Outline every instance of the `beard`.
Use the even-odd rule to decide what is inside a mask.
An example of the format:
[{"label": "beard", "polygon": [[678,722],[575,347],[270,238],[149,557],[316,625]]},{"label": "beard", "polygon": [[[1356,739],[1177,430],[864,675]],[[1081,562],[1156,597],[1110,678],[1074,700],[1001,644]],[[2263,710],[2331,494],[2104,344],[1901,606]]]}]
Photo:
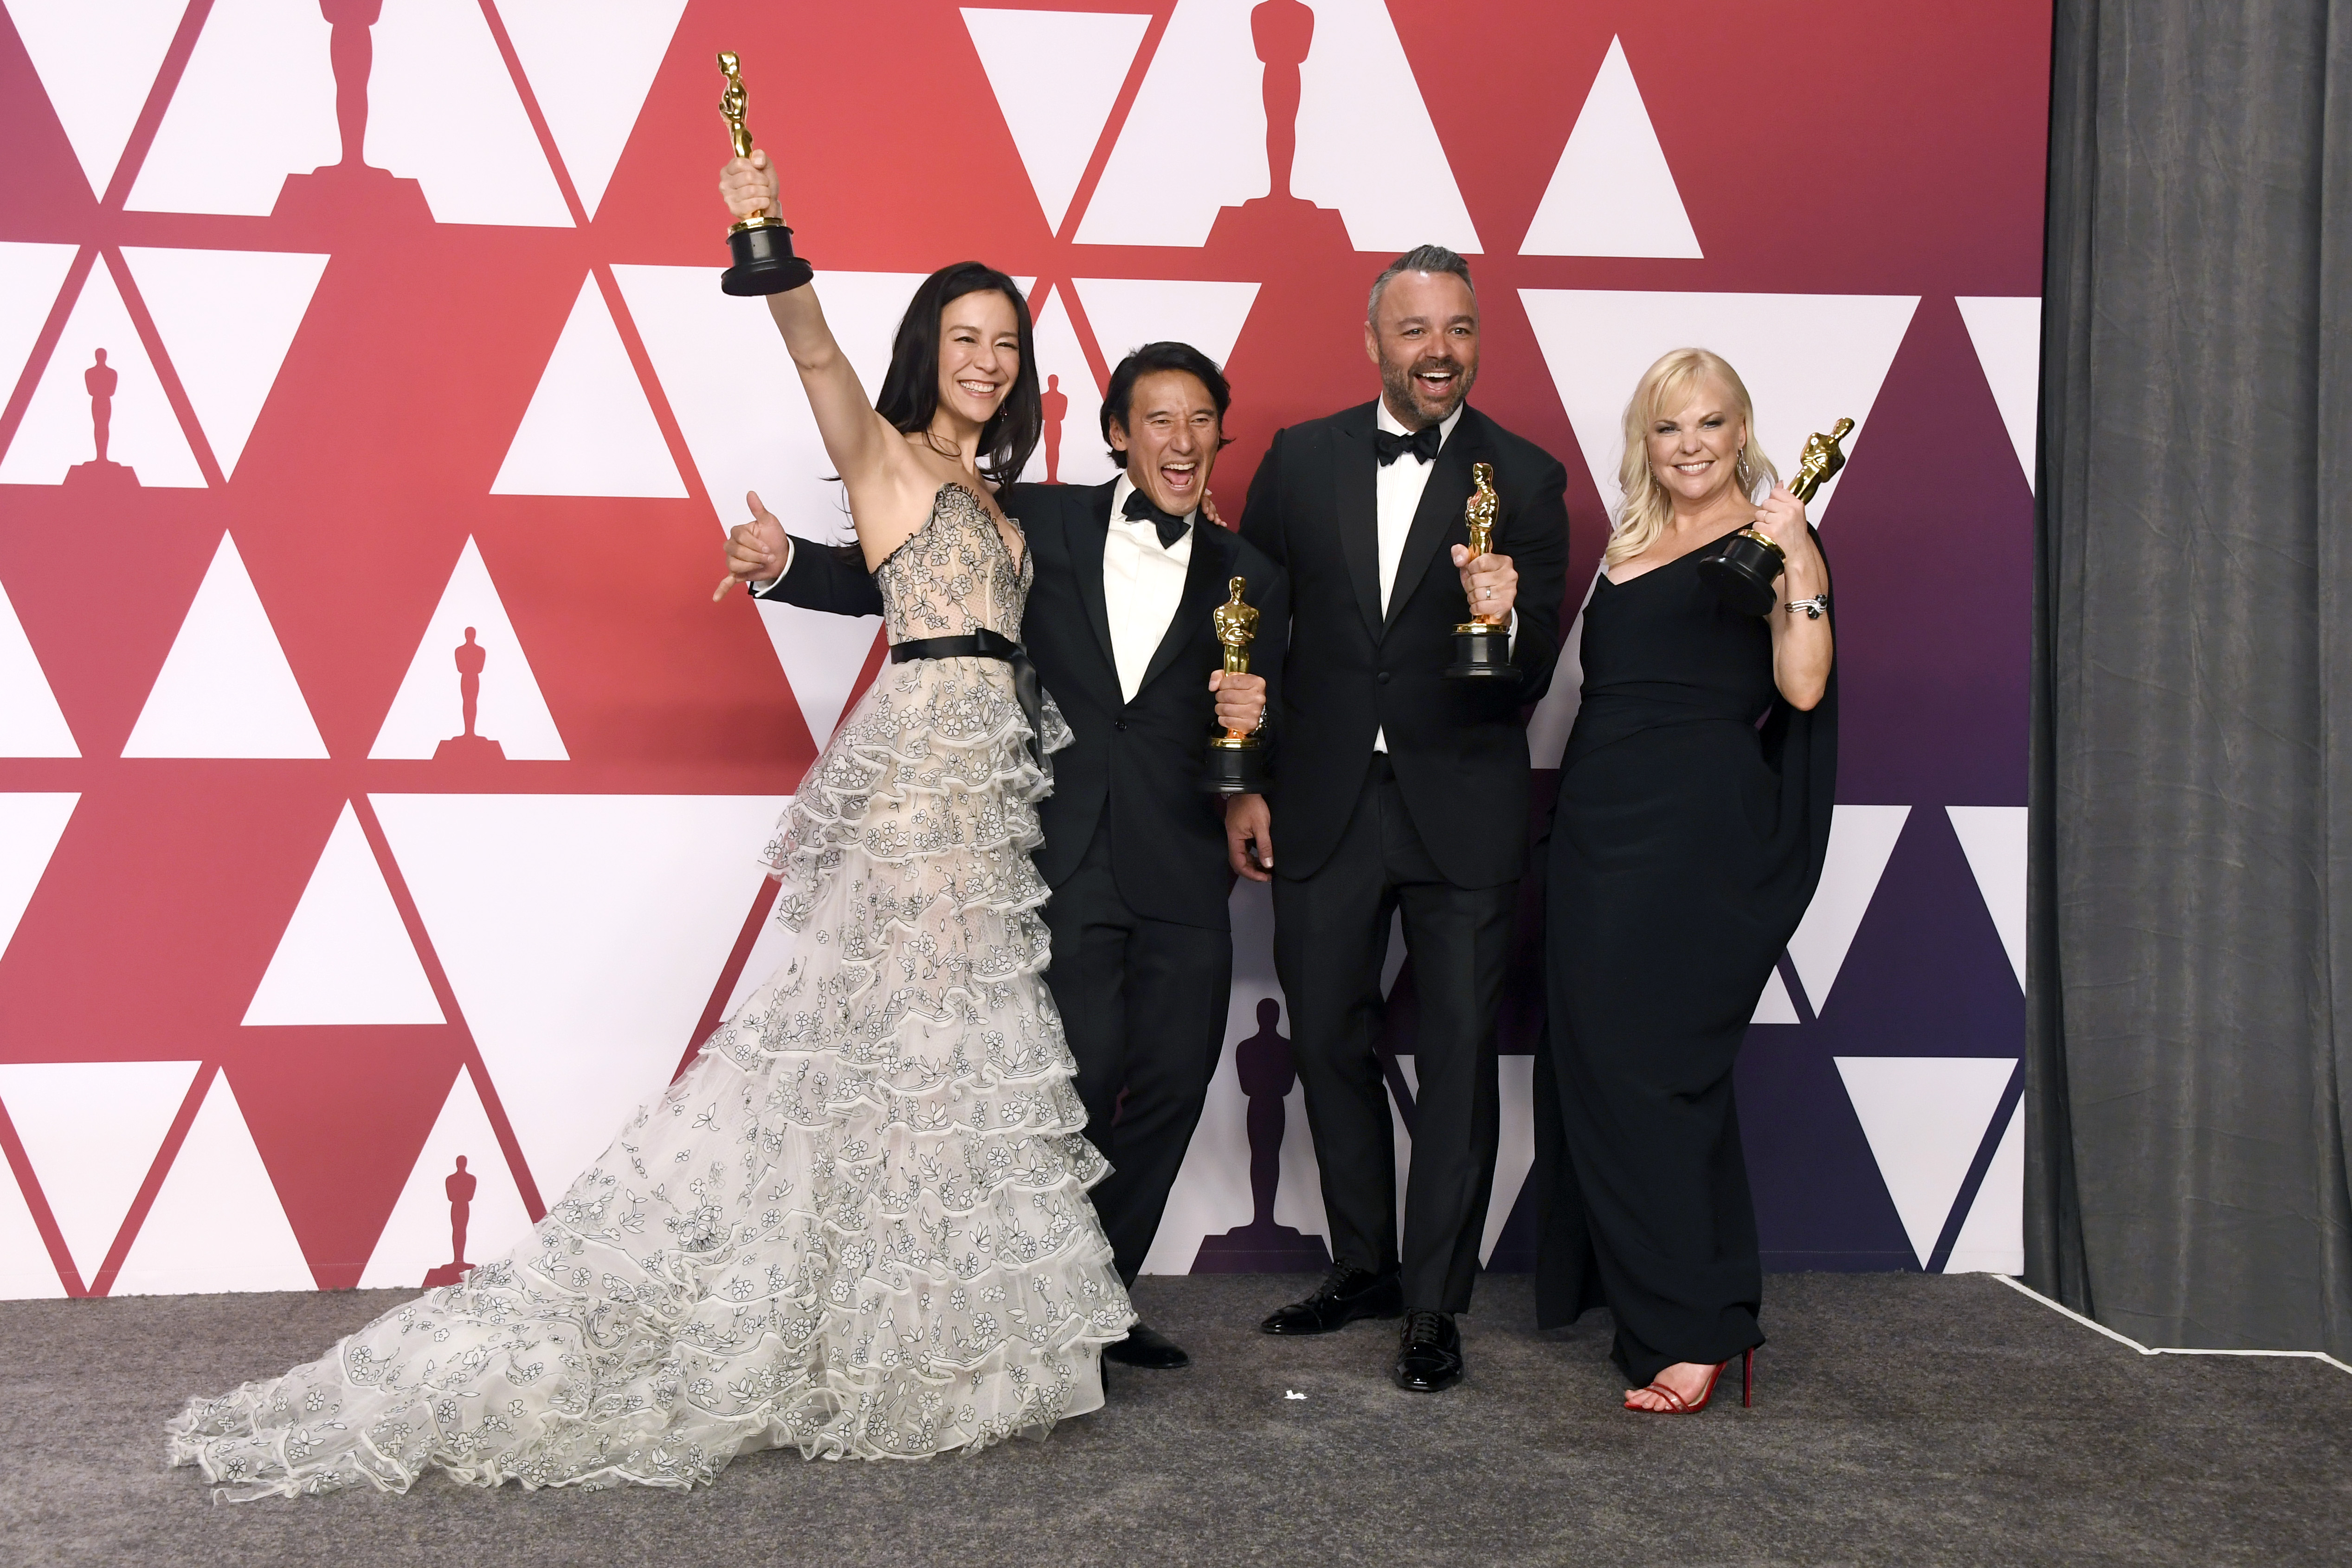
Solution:
[{"label": "beard", "polygon": [[[1421,357],[1404,364],[1383,360],[1381,368],[1383,387],[1391,411],[1412,409],[1423,426],[1439,425],[1463,404],[1476,377],[1476,364]],[[1423,371],[1451,369],[1456,374],[1446,396],[1433,400],[1414,377]]]}]

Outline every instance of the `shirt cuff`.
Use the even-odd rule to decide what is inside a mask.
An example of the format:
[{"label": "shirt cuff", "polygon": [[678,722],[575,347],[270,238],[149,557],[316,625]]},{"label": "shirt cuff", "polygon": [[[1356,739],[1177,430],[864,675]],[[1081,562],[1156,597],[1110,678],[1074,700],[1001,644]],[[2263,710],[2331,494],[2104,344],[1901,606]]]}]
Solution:
[{"label": "shirt cuff", "polygon": [[1515,607],[1509,619],[1507,641],[1507,652],[1514,656],[1516,652],[1516,639],[1518,627],[1518,617]]},{"label": "shirt cuff", "polygon": [[792,537],[786,534],[786,551],[783,568],[775,578],[763,582],[751,582],[748,585],[753,597],[763,597],[788,575],[791,569],[794,548]]}]

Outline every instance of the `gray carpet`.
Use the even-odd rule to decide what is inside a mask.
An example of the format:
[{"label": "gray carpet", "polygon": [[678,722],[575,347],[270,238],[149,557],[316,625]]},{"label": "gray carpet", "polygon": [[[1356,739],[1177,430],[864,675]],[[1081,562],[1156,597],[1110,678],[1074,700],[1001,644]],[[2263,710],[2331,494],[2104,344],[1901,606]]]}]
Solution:
[{"label": "gray carpet", "polygon": [[1139,1305],[1198,1358],[1190,1372],[1150,1374],[1113,1367],[1108,1406],[1035,1441],[920,1464],[814,1463],[763,1453],[698,1493],[476,1491],[435,1478],[412,1492],[212,1507],[192,1471],[162,1468],[160,1425],[184,1396],[281,1371],[402,1299],[398,1291],[0,1304],[0,1405],[29,1450],[0,1470],[0,1562],[8,1564],[1291,1564],[2039,1563],[2145,1564],[2344,1561],[2352,1517],[2352,1377],[2314,1361],[2138,1356],[1988,1279],[1912,1275],[1780,1275],[1770,1279],[1756,1409],[1729,1401],[1690,1419],[1622,1414],[1601,1315],[1570,1331],[1535,1333],[1526,1278],[1490,1277],[1465,1329],[1471,1378],[1446,1395],[1408,1396],[1385,1381],[1391,1326],[1368,1323],[1320,1340],[1278,1341],[1254,1332],[1255,1319],[1310,1282],[1277,1277],[1147,1278]]}]

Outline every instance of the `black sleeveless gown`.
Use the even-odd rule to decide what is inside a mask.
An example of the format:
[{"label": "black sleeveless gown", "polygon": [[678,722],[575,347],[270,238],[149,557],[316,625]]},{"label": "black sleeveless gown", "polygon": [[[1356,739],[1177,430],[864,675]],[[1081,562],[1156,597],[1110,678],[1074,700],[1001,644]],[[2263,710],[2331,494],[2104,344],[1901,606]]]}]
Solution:
[{"label": "black sleeveless gown", "polygon": [[1619,584],[1602,577],[1584,612],[1582,704],[1564,756],[1547,866],[1549,1050],[1538,1056],[1538,1324],[1549,1329],[1604,1303],[1616,1319],[1614,1357],[1637,1386],[1676,1362],[1719,1363],[1761,1342],[1758,1239],[1733,1093],[1733,1066],[1756,1004],[1818,885],[1835,796],[1836,682],[1811,711],[1795,710],[1774,688],[1768,623],[1725,610],[1696,573],[1696,552]]}]

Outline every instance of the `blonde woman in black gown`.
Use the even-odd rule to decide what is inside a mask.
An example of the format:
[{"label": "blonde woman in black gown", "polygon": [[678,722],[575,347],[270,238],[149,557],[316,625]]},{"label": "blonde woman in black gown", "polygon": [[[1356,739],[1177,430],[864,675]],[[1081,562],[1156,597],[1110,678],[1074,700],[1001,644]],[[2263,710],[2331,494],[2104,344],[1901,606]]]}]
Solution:
[{"label": "blonde woman in black gown", "polygon": [[[1803,510],[1755,442],[1749,394],[1727,363],[1701,349],[1669,353],[1643,374],[1625,411],[1622,504],[1584,618],[1582,703],[1565,753],[1548,867],[1549,1051],[1538,1058],[1538,1142],[1543,1174],[1538,1319],[1547,1328],[1607,1304],[1630,1410],[1683,1414],[1703,1408],[1723,1367],[1759,1346],[1761,1266],[1732,1088],[1735,1058],[1760,995],[1817,883],[1830,829],[1835,774],[1835,701],[1828,568]],[[1726,608],[1696,571],[1696,557],[1717,540],[1751,523],[1787,552],[1773,610],[1762,620]]]}]

